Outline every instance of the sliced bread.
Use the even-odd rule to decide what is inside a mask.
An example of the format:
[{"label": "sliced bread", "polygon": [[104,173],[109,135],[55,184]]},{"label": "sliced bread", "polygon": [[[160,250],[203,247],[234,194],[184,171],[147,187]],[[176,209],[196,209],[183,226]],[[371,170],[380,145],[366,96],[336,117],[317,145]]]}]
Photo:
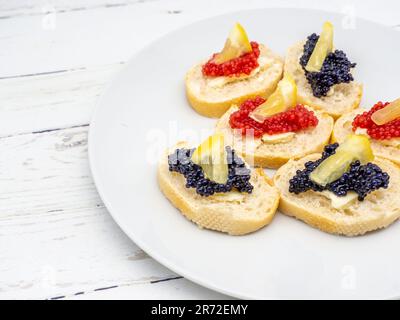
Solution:
[{"label": "sliced bread", "polygon": [[[251,182],[254,188],[251,194],[234,191],[207,197],[203,197],[197,194],[194,189],[185,187],[186,182],[184,176],[178,173],[169,171],[167,155],[167,151],[160,160],[158,168],[158,181],[161,190],[174,206],[179,209],[184,216],[195,223],[200,227],[223,232],[233,235],[243,235],[258,230],[271,222],[276,212],[279,201],[279,191],[272,185],[272,181],[265,175],[262,169],[252,169]],[[169,151],[169,154],[178,148],[188,147],[187,143],[181,142]]]},{"label": "sliced bread", "polygon": [[230,115],[239,108],[234,105],[218,120],[215,131],[223,133],[228,144],[232,145],[237,152],[249,163],[256,166],[270,168],[278,168],[292,158],[301,158],[308,154],[322,151],[324,146],[329,142],[334,123],[333,118],[321,111],[314,111],[319,121],[317,127],[304,130],[295,133],[289,140],[275,143],[269,143],[263,142],[260,138],[256,139],[244,136],[232,129],[229,124]]},{"label": "sliced bread", "polygon": [[223,115],[232,104],[239,104],[246,99],[257,96],[261,96],[267,98],[275,89],[283,73],[283,59],[266,47],[267,46],[260,45],[259,67],[254,70],[249,76],[243,76],[238,79],[234,77],[207,77],[202,74],[202,66],[205,62],[193,66],[186,75],[185,84],[187,97],[190,104],[199,114],[209,117],[219,117]]},{"label": "sliced bread", "polygon": [[352,203],[345,209],[336,209],[332,207],[329,199],[320,193],[312,191],[308,191],[297,195],[289,192],[289,181],[295,174],[297,170],[303,170],[305,162],[315,160],[320,158],[320,154],[313,154],[305,157],[299,160],[292,160],[280,168],[276,173],[273,180],[275,185],[279,190],[281,194],[279,209],[283,213],[301,220],[314,227],[329,233],[351,236],[361,235],[373,230],[384,228],[388,226],[400,217],[400,198],[398,194],[400,186],[400,169],[387,159],[377,158],[373,161],[386,172],[390,175],[390,181],[388,189],[380,189],[375,191],[370,194],[362,201],[357,200]]},{"label": "sliced bread", "polygon": [[353,81],[349,83],[342,83],[333,86],[327,96],[319,98],[314,96],[310,85],[305,77],[305,73],[299,62],[299,60],[303,53],[303,48],[305,41],[296,44],[289,48],[286,55],[284,71],[292,75],[298,87],[298,102],[308,105],[313,108],[323,110],[335,118],[335,119],[347,112],[359,107],[363,89],[362,85]]}]

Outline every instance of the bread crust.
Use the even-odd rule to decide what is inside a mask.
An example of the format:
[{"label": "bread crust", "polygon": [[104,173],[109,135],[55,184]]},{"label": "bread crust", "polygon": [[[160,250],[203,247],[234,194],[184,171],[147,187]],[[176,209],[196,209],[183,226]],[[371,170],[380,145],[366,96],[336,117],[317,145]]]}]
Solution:
[{"label": "bread crust", "polygon": [[339,210],[335,209],[330,206],[330,201],[317,192],[311,191],[298,195],[293,194],[288,191],[289,185],[288,181],[294,174],[297,169],[304,169],[304,162],[315,160],[319,158],[321,154],[314,154],[299,160],[292,160],[280,168],[276,173],[273,180],[275,185],[280,190],[281,196],[279,207],[279,211],[285,214],[296,218],[322,231],[329,233],[348,236],[355,236],[362,235],[368,232],[387,227],[400,217],[400,201],[397,196],[400,185],[400,172],[398,167],[394,164],[386,159],[376,158],[374,162],[391,175],[389,189],[380,189],[369,194],[362,203],[357,201],[348,208]]},{"label": "bread crust", "polygon": [[311,87],[306,79],[304,71],[300,65],[299,60],[303,52],[304,40],[288,48],[285,60],[284,72],[292,75],[295,80],[298,87],[298,102],[309,106],[315,109],[325,111],[335,119],[348,112],[359,107],[363,91],[363,85],[353,81],[349,83],[341,83],[332,87],[333,92],[324,97],[318,98],[313,95]]},{"label": "bread crust", "polygon": [[[197,195],[193,189],[189,189],[185,187],[184,177],[178,173],[168,171],[168,164],[166,159],[168,151],[160,161],[157,174],[159,186],[161,190],[166,197],[186,218],[195,223],[201,228],[205,228],[230,234],[231,235],[244,235],[255,231],[269,224],[272,220],[276,212],[279,202],[279,193],[277,188],[273,186],[272,180],[266,176],[262,169],[252,169],[252,181],[255,181],[253,193],[243,195],[243,203],[228,203],[223,200],[219,203],[215,198],[209,199]],[[251,208],[253,200],[255,207]],[[186,144],[180,144],[180,148]]]},{"label": "bread crust", "polygon": [[261,90],[253,91],[250,93],[239,97],[218,102],[210,102],[206,100],[203,100],[194,94],[190,88],[190,86],[186,85],[186,95],[189,103],[194,110],[201,115],[206,117],[215,118],[219,118],[228,110],[231,105],[236,104],[240,104],[246,100],[252,98],[254,98],[258,96],[267,99],[273,92],[276,88],[279,78],[276,82],[272,82]]},{"label": "bread crust", "polygon": [[216,127],[216,131],[223,133],[229,144],[233,145],[236,151],[252,165],[259,167],[275,169],[281,166],[291,159],[297,159],[316,152],[321,152],[326,144],[330,141],[331,133],[333,129],[334,121],[332,117],[325,113],[320,111],[314,111],[319,120],[319,124],[316,128],[312,128],[296,133],[300,136],[295,137],[292,141],[284,143],[272,145],[265,144],[256,139],[258,145],[251,148],[245,147],[251,143],[240,135],[234,134],[229,124],[229,116],[239,108],[236,106],[232,106],[217,122]]},{"label": "bread crust", "polygon": [[200,114],[207,117],[218,118],[222,116],[229,108],[233,104],[239,104],[248,99],[258,96],[268,98],[274,91],[283,74],[283,59],[274,53],[267,47],[260,45],[260,58],[267,59],[268,63],[266,68],[259,71],[255,76],[238,81],[226,84],[220,88],[207,87],[207,77],[202,76],[201,67],[204,62],[194,66],[187,73],[185,79],[185,88],[187,100],[194,110]]}]

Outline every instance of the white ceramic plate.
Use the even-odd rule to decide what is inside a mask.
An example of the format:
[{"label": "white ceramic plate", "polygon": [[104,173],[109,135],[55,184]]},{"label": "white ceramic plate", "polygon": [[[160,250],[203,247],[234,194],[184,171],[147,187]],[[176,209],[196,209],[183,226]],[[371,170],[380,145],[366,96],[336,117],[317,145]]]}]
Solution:
[{"label": "white ceramic plate", "polygon": [[354,238],[328,235],[301,222],[278,213],[271,225],[250,235],[237,237],[200,229],[181,215],[159,191],[156,179],[156,161],[161,150],[181,138],[197,143],[211,131],[216,121],[201,116],[192,110],[185,98],[183,78],[190,66],[220,49],[229,30],[235,21],[239,21],[245,26],[251,39],[264,43],[283,55],[287,47],[314,32],[319,33],[323,22],[328,19],[335,24],[335,47],[344,49],[352,61],[357,62],[355,78],[365,84],[364,107],[370,107],[375,101],[397,99],[400,68],[398,57],[400,50],[400,34],[392,29],[368,21],[326,12],[294,9],[264,9],[255,11],[238,12],[202,21],[173,32],[148,46],[136,54],[102,98],[90,127],[89,152],[91,167],[96,185],[105,204],[118,224],[130,238],[151,256],[172,270],[197,283],[229,295],[244,298],[390,298],[400,296],[400,224],[396,223],[385,230]]}]

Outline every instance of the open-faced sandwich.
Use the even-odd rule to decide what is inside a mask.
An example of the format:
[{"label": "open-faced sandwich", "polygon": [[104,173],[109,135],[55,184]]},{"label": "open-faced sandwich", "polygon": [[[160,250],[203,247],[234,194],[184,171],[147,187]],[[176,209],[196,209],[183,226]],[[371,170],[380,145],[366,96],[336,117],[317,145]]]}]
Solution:
[{"label": "open-faced sandwich", "polygon": [[322,32],[319,36],[314,33],[309,36],[306,41],[299,42],[288,49],[285,62],[285,73],[290,73],[294,78],[298,87],[298,96],[299,102],[307,105],[313,108],[324,110],[335,118],[358,107],[362,96],[362,85],[353,81],[352,69],[357,65],[349,61],[345,53],[340,50],[334,50],[333,39],[333,25],[327,21],[323,26]]},{"label": "open-faced sandwich", "polygon": [[272,181],[265,175],[262,169],[250,169],[246,163],[239,157],[233,149],[225,144],[223,135],[217,133],[207,139],[197,148],[191,148],[185,143],[179,143],[162,157],[158,169],[158,179],[160,188],[164,194],[182,213],[185,217],[194,222],[200,227],[225,232],[232,235],[241,235],[255,231],[270,223],[274,216],[279,202],[279,191],[272,185]]},{"label": "open-faced sandwich", "polygon": [[250,42],[246,33],[242,26],[238,23],[236,23],[229,35],[221,52],[212,55],[208,60],[196,65],[190,69],[186,76],[186,92],[188,100],[192,107],[200,114],[209,117],[219,117],[233,104],[238,104],[251,97],[260,96],[266,98],[272,93],[282,76],[283,70],[283,60],[264,45],[256,42]]},{"label": "open-faced sandwich", "polygon": [[358,134],[365,135],[371,139],[371,146],[376,156],[388,159],[399,165],[400,165],[400,98],[390,103],[377,102],[369,111],[359,109],[344,115],[338,119],[334,127],[332,141],[341,143],[349,133],[354,132]]},{"label": "open-faced sandwich", "polygon": [[288,74],[280,81],[275,92],[266,100],[262,96],[246,100],[240,105],[234,105],[217,121],[216,131],[224,134],[229,144],[233,146],[240,155],[245,158],[247,162],[261,167],[276,168],[282,165],[292,158],[301,158],[308,154],[322,151],[324,146],[329,142],[334,122],[332,117],[322,111],[314,110],[305,105],[297,104],[297,87],[292,77]]},{"label": "open-faced sandwich", "polygon": [[298,160],[291,160],[277,171],[274,178],[274,184],[281,192],[280,211],[303,221],[310,225],[326,232],[350,236],[361,235],[373,230],[386,227],[400,217],[400,198],[398,194],[400,186],[400,169],[390,161],[382,158],[374,157],[368,137],[351,134],[340,144],[336,143],[326,146],[322,156],[318,154],[310,155]]}]

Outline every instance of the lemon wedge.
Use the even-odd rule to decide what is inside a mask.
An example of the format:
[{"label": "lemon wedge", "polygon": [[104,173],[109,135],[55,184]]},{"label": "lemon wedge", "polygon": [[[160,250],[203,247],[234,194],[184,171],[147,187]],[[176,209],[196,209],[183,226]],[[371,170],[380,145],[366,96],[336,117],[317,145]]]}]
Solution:
[{"label": "lemon wedge", "polygon": [[310,72],[319,72],[321,69],[324,61],[327,56],[333,49],[333,25],[329,22],[325,22],[322,31],[313,51],[307,64],[305,69]]},{"label": "lemon wedge", "polygon": [[252,51],[252,47],[249,40],[246,32],[244,28],[238,23],[236,23],[230,32],[229,36],[226,41],[223,50],[214,57],[214,63],[220,64],[230,60],[241,56],[241,55]]},{"label": "lemon wedge", "polygon": [[389,104],[385,107],[377,111],[372,114],[371,119],[375,124],[379,125],[383,125],[396,119],[400,117],[400,98],[396,100]]},{"label": "lemon wedge", "polygon": [[373,151],[372,151],[369,139],[364,136],[352,134],[347,136],[345,141],[337,148],[335,153],[323,161],[310,175],[310,179],[314,182],[322,186],[324,186],[338,179],[346,172],[347,172],[352,162],[359,160],[362,164],[366,164],[374,159]]},{"label": "lemon wedge", "polygon": [[225,147],[224,139],[224,135],[221,133],[217,133],[207,138],[207,139],[199,145],[193,153],[191,158],[194,163],[198,165],[202,168],[204,173],[207,178],[217,183],[223,184],[227,182],[228,178],[228,171],[227,155]]},{"label": "lemon wedge", "polygon": [[297,101],[297,86],[293,78],[290,74],[285,74],[284,78],[279,82],[277,88],[273,94],[264,103],[259,106],[248,115],[256,121],[262,123],[268,117],[278,113],[283,112],[292,107],[296,105]]}]

